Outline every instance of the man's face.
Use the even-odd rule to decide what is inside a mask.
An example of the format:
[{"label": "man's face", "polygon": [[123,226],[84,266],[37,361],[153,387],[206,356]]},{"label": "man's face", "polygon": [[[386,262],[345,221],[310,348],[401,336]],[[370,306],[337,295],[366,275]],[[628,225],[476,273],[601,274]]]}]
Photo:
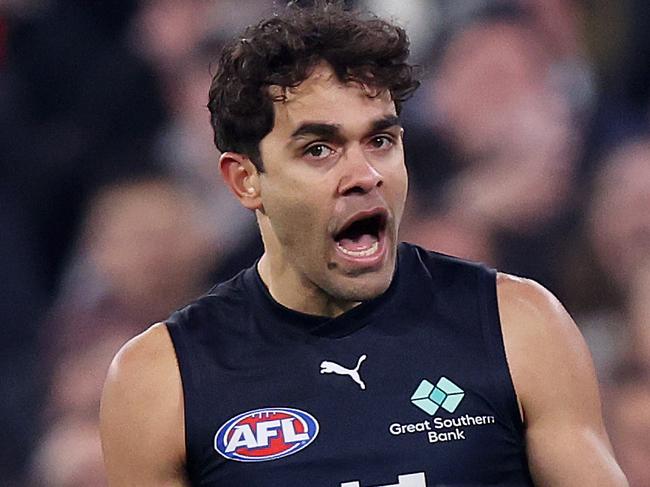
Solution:
[{"label": "man's face", "polygon": [[358,83],[340,83],[329,67],[320,64],[308,79],[287,93],[286,101],[275,103],[275,126],[259,145],[265,171],[260,177],[262,208],[261,224],[267,251],[275,267],[291,279],[283,281],[285,286],[295,286],[294,292],[321,297],[334,302],[358,302],[374,297],[386,290],[390,283],[395,265],[398,226],[403,212],[407,188],[407,176],[403,156],[402,133],[390,95],[386,92],[371,97]]}]

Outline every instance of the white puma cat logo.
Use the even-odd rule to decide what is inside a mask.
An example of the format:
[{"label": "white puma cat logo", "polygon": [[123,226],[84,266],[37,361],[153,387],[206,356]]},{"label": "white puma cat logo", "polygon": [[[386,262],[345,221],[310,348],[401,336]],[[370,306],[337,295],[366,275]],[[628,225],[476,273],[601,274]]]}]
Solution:
[{"label": "white puma cat logo", "polygon": [[329,361],[323,361],[320,365],[321,368],[320,373],[325,374],[333,373],[339,375],[348,375],[353,381],[359,385],[362,390],[366,388],[365,384],[361,378],[359,373],[359,369],[362,363],[367,357],[364,353],[358,360],[356,367],[352,370],[344,367],[336,363]]}]

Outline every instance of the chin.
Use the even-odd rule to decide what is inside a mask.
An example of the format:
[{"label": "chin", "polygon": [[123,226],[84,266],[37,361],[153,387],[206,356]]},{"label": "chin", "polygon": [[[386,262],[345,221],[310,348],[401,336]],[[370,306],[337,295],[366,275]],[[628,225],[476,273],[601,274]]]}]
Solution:
[{"label": "chin", "polygon": [[367,301],[377,297],[384,293],[390,286],[393,274],[390,268],[391,272],[383,271],[375,273],[351,277],[344,278],[339,282],[333,283],[330,294],[338,300],[354,302]]}]

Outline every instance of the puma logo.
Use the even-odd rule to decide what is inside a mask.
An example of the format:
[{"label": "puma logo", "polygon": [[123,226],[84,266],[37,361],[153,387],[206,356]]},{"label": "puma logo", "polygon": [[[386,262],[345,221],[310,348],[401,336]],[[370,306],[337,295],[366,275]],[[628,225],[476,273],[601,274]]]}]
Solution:
[{"label": "puma logo", "polygon": [[367,357],[364,353],[358,360],[356,367],[353,369],[349,369],[331,361],[323,361],[320,365],[320,374],[328,374],[333,373],[339,375],[348,375],[353,381],[359,385],[362,390],[366,388],[365,384],[361,378],[359,372],[359,368]]}]

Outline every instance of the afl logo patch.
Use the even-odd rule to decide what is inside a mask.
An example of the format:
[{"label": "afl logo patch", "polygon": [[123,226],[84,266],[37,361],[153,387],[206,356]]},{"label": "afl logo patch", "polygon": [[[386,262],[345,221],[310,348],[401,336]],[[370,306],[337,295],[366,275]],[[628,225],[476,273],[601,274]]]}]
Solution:
[{"label": "afl logo patch", "polygon": [[305,448],[314,441],[319,431],[319,424],[313,416],[301,410],[290,408],[263,408],[239,414],[228,421],[219,428],[214,439],[214,449],[227,459],[245,462],[256,462],[273,460],[293,454]]}]

